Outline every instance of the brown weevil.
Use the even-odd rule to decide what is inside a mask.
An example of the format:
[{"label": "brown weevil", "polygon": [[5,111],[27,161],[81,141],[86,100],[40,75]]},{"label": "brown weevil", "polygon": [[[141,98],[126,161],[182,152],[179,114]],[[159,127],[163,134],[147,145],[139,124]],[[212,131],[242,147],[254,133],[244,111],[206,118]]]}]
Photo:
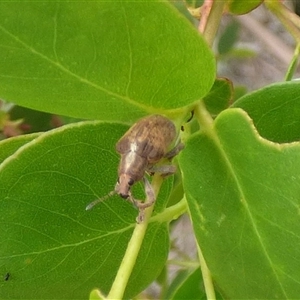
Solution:
[{"label": "brown weevil", "polygon": [[[171,160],[177,154],[184,148],[183,144],[179,142],[175,145],[173,149],[169,149],[176,141],[177,135],[175,126],[172,121],[160,115],[151,115],[141,119],[132,126],[121,138],[116,145],[116,151],[121,155],[118,171],[118,180],[113,191],[105,196],[90,203],[85,209],[88,210],[98,203],[115,194],[117,194],[124,199],[128,200],[134,204],[139,210],[139,214],[137,218],[138,223],[142,222],[144,217],[144,209],[154,204],[155,200],[155,195],[151,185],[145,176],[145,172],[151,175],[157,172],[163,176],[167,176],[175,173],[176,167],[169,164],[156,166],[156,164],[164,158]],[[131,193],[131,187],[134,183],[143,180],[148,201],[144,202],[134,198]]]}]

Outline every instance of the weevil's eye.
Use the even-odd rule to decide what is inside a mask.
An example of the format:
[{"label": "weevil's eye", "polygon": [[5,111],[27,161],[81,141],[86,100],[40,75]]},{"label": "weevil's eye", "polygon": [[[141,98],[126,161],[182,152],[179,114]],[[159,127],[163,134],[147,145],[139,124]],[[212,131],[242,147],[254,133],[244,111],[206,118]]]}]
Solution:
[{"label": "weevil's eye", "polygon": [[134,184],[134,181],[131,177],[128,181],[128,185],[131,186]]}]

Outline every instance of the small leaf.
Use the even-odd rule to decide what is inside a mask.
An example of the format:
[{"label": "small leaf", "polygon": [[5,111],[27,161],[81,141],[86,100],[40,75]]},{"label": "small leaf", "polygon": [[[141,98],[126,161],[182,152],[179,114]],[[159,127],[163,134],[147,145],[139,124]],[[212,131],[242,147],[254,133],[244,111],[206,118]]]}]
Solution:
[{"label": "small leaf", "polygon": [[[11,273],[11,280],[0,282],[0,299],[87,299],[91,290],[97,287],[107,294],[118,269],[128,242],[136,222],[137,210],[129,203],[117,196],[111,198],[99,204],[90,211],[85,210],[86,205],[113,190],[117,177],[117,168],[119,157],[114,149],[116,141],[129,128],[125,125],[110,123],[82,122],[65,126],[45,133],[28,143],[12,156],[8,157],[0,166],[0,234],[1,238],[0,249],[0,274]],[[169,247],[167,225],[151,221],[126,292],[126,297],[130,298],[139,293],[158,276],[166,261]],[[154,214],[163,210],[166,204],[172,183],[172,177],[164,182],[155,206]],[[143,199],[142,185],[137,185],[133,192],[137,198]]]},{"label": "small leaf", "polygon": [[243,96],[245,96],[247,93],[247,87],[245,86],[239,85],[241,86],[235,86],[233,92],[233,103],[235,102]]},{"label": "small leaf", "polygon": [[9,114],[11,118],[11,120],[16,120],[21,119],[23,120],[22,124],[22,128],[25,127],[24,131],[26,132],[24,133],[40,132],[49,130],[55,127],[51,125],[52,115],[50,114],[34,110],[19,106],[15,106],[10,110]]},{"label": "small leaf", "polygon": [[189,11],[186,5],[183,1],[172,0],[168,1],[185,17],[191,22],[191,24],[195,25],[196,24],[195,20]]},{"label": "small leaf", "polygon": [[228,107],[230,103],[232,96],[233,91],[232,90],[232,82],[229,80],[225,78],[217,78],[215,81],[213,86],[210,91],[203,99],[205,103],[207,109],[212,115],[216,115]]},{"label": "small leaf", "polygon": [[238,107],[244,109],[252,119],[257,129],[261,136],[272,141],[282,143],[287,142],[300,141],[300,84],[296,81],[292,82],[286,82],[273,84],[251,93],[245,95],[234,103],[233,107]]},{"label": "small leaf", "polygon": [[155,0],[151,1],[97,1],[85,3],[81,1],[39,2],[0,2],[0,18],[2,22],[0,26],[1,52],[2,60],[0,61],[1,77],[0,97],[17,104],[38,110],[80,118],[132,121],[145,114],[168,109],[173,109],[189,105],[204,96],[212,86],[215,76],[215,60],[212,52],[193,26],[168,1]]},{"label": "small leaf", "polygon": [[245,1],[237,0],[230,0],[229,5],[229,9],[231,13],[239,15],[241,14],[245,14],[253,10],[260,5],[263,1],[264,0],[249,0]]},{"label": "small leaf", "polygon": [[167,299],[196,299],[200,300],[202,299],[206,299],[206,295],[204,289],[201,271],[198,267],[197,269],[192,271],[190,270],[182,270],[178,272],[178,273],[172,282],[168,292],[171,294],[167,296]]},{"label": "small leaf", "polygon": [[203,5],[204,0],[185,0],[186,5],[189,7],[197,8]]},{"label": "small leaf", "polygon": [[223,55],[229,52],[230,51],[237,40],[240,27],[240,25],[237,21],[233,21],[227,25],[224,31],[221,35],[218,44],[218,53],[221,55]]},{"label": "small leaf", "polygon": [[[207,299],[202,276],[201,270],[202,269],[198,268],[194,270],[182,270],[178,272],[178,273],[172,282],[167,292],[168,294],[166,298],[174,300],[179,299],[177,300],[186,299],[195,299],[199,300],[203,299]],[[220,300],[224,298],[215,290],[216,299]]]},{"label": "small leaf", "polygon": [[90,296],[89,300],[106,300],[106,297],[100,292],[102,291],[97,290],[93,290],[90,294]]},{"label": "small leaf", "polygon": [[183,182],[196,236],[214,280],[226,299],[296,299],[300,294],[300,270],[297,263],[300,258],[299,238],[300,224],[299,220],[300,194],[300,143],[281,145],[269,142],[258,136],[248,116],[241,109],[231,109],[223,112],[216,118],[212,131],[205,131],[207,135],[203,133],[194,135],[186,144],[186,149],[179,155],[179,160],[183,173]]}]

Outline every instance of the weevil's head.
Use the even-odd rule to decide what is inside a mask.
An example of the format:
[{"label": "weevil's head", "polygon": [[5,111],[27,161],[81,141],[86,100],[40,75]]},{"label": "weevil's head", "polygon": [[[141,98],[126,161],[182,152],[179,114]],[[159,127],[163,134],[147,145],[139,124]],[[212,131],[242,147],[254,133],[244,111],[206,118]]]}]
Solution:
[{"label": "weevil's head", "polygon": [[120,174],[117,183],[115,187],[115,192],[119,194],[119,196],[123,198],[123,199],[127,199],[129,198],[130,190],[131,186],[134,184],[135,180],[128,174]]}]

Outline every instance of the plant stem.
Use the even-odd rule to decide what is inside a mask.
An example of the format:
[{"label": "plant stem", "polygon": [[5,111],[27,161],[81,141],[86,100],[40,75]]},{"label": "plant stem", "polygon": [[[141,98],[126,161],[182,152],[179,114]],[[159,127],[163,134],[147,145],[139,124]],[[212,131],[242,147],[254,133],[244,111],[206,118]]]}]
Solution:
[{"label": "plant stem", "polygon": [[210,272],[208,268],[206,263],[199,245],[197,242],[197,247],[199,259],[200,262],[202,275],[205,288],[206,294],[208,300],[215,300],[216,298],[213,284]]},{"label": "plant stem", "polygon": [[285,76],[285,81],[289,81],[292,80],[294,74],[297,68],[298,64],[298,60],[300,53],[300,44],[298,44],[294,52],[293,58],[292,59],[289,65],[287,72]]},{"label": "plant stem", "polygon": [[269,10],[273,12],[280,21],[285,27],[289,33],[293,36],[297,43],[298,45],[300,42],[300,19],[297,15],[286,8],[280,1],[268,0],[265,3]]},{"label": "plant stem", "polygon": [[285,78],[286,81],[291,80],[294,73],[297,67],[298,59],[299,55],[300,35],[300,19],[297,15],[286,8],[280,1],[266,0],[265,3],[269,10],[273,12],[280,21],[285,27],[289,33],[293,36],[296,41],[297,45],[295,50],[294,53],[293,58],[290,64],[286,75]]},{"label": "plant stem", "polygon": [[[153,205],[145,209],[145,215],[144,219],[142,223],[136,225],[131,238],[129,242],[124,256],[110,291],[106,299],[112,299],[116,300],[118,299],[122,299],[129,279],[135,264],[138,255],[144,238],[153,209],[155,205]],[[155,174],[151,184],[154,190],[155,195],[156,197],[161,186],[163,179],[159,174]]]},{"label": "plant stem", "polygon": [[168,265],[173,265],[183,267],[187,269],[190,268],[195,268],[193,269],[199,268],[199,262],[197,261],[185,261],[173,260],[169,260],[168,263]]},{"label": "plant stem", "polygon": [[[197,242],[197,247],[198,253],[201,269],[203,280],[205,288],[206,294],[208,300],[215,300],[216,298],[213,284],[209,269],[208,268],[204,258],[202,252],[198,243]],[[212,133],[213,120],[206,108],[203,101],[200,101],[199,105],[195,108],[195,114],[200,126],[201,130],[205,131],[208,135],[213,136],[214,136],[213,131]]]},{"label": "plant stem", "polygon": [[206,23],[204,26],[202,23],[203,29],[203,35],[207,42],[209,46],[212,46],[217,32],[218,30],[222,15],[224,8],[225,5],[227,1],[223,0],[215,0],[211,1],[211,7],[208,15],[205,19]]},{"label": "plant stem", "polygon": [[205,132],[210,132],[212,129],[213,123],[213,119],[207,110],[203,101],[199,101],[198,105],[196,105],[195,110],[195,115],[200,126],[200,130],[207,131]]},{"label": "plant stem", "polygon": [[175,219],[176,219],[187,211],[187,206],[186,199],[184,198],[177,203],[165,209],[160,213],[151,218],[151,222],[158,222],[162,223],[165,222],[169,222]]}]

